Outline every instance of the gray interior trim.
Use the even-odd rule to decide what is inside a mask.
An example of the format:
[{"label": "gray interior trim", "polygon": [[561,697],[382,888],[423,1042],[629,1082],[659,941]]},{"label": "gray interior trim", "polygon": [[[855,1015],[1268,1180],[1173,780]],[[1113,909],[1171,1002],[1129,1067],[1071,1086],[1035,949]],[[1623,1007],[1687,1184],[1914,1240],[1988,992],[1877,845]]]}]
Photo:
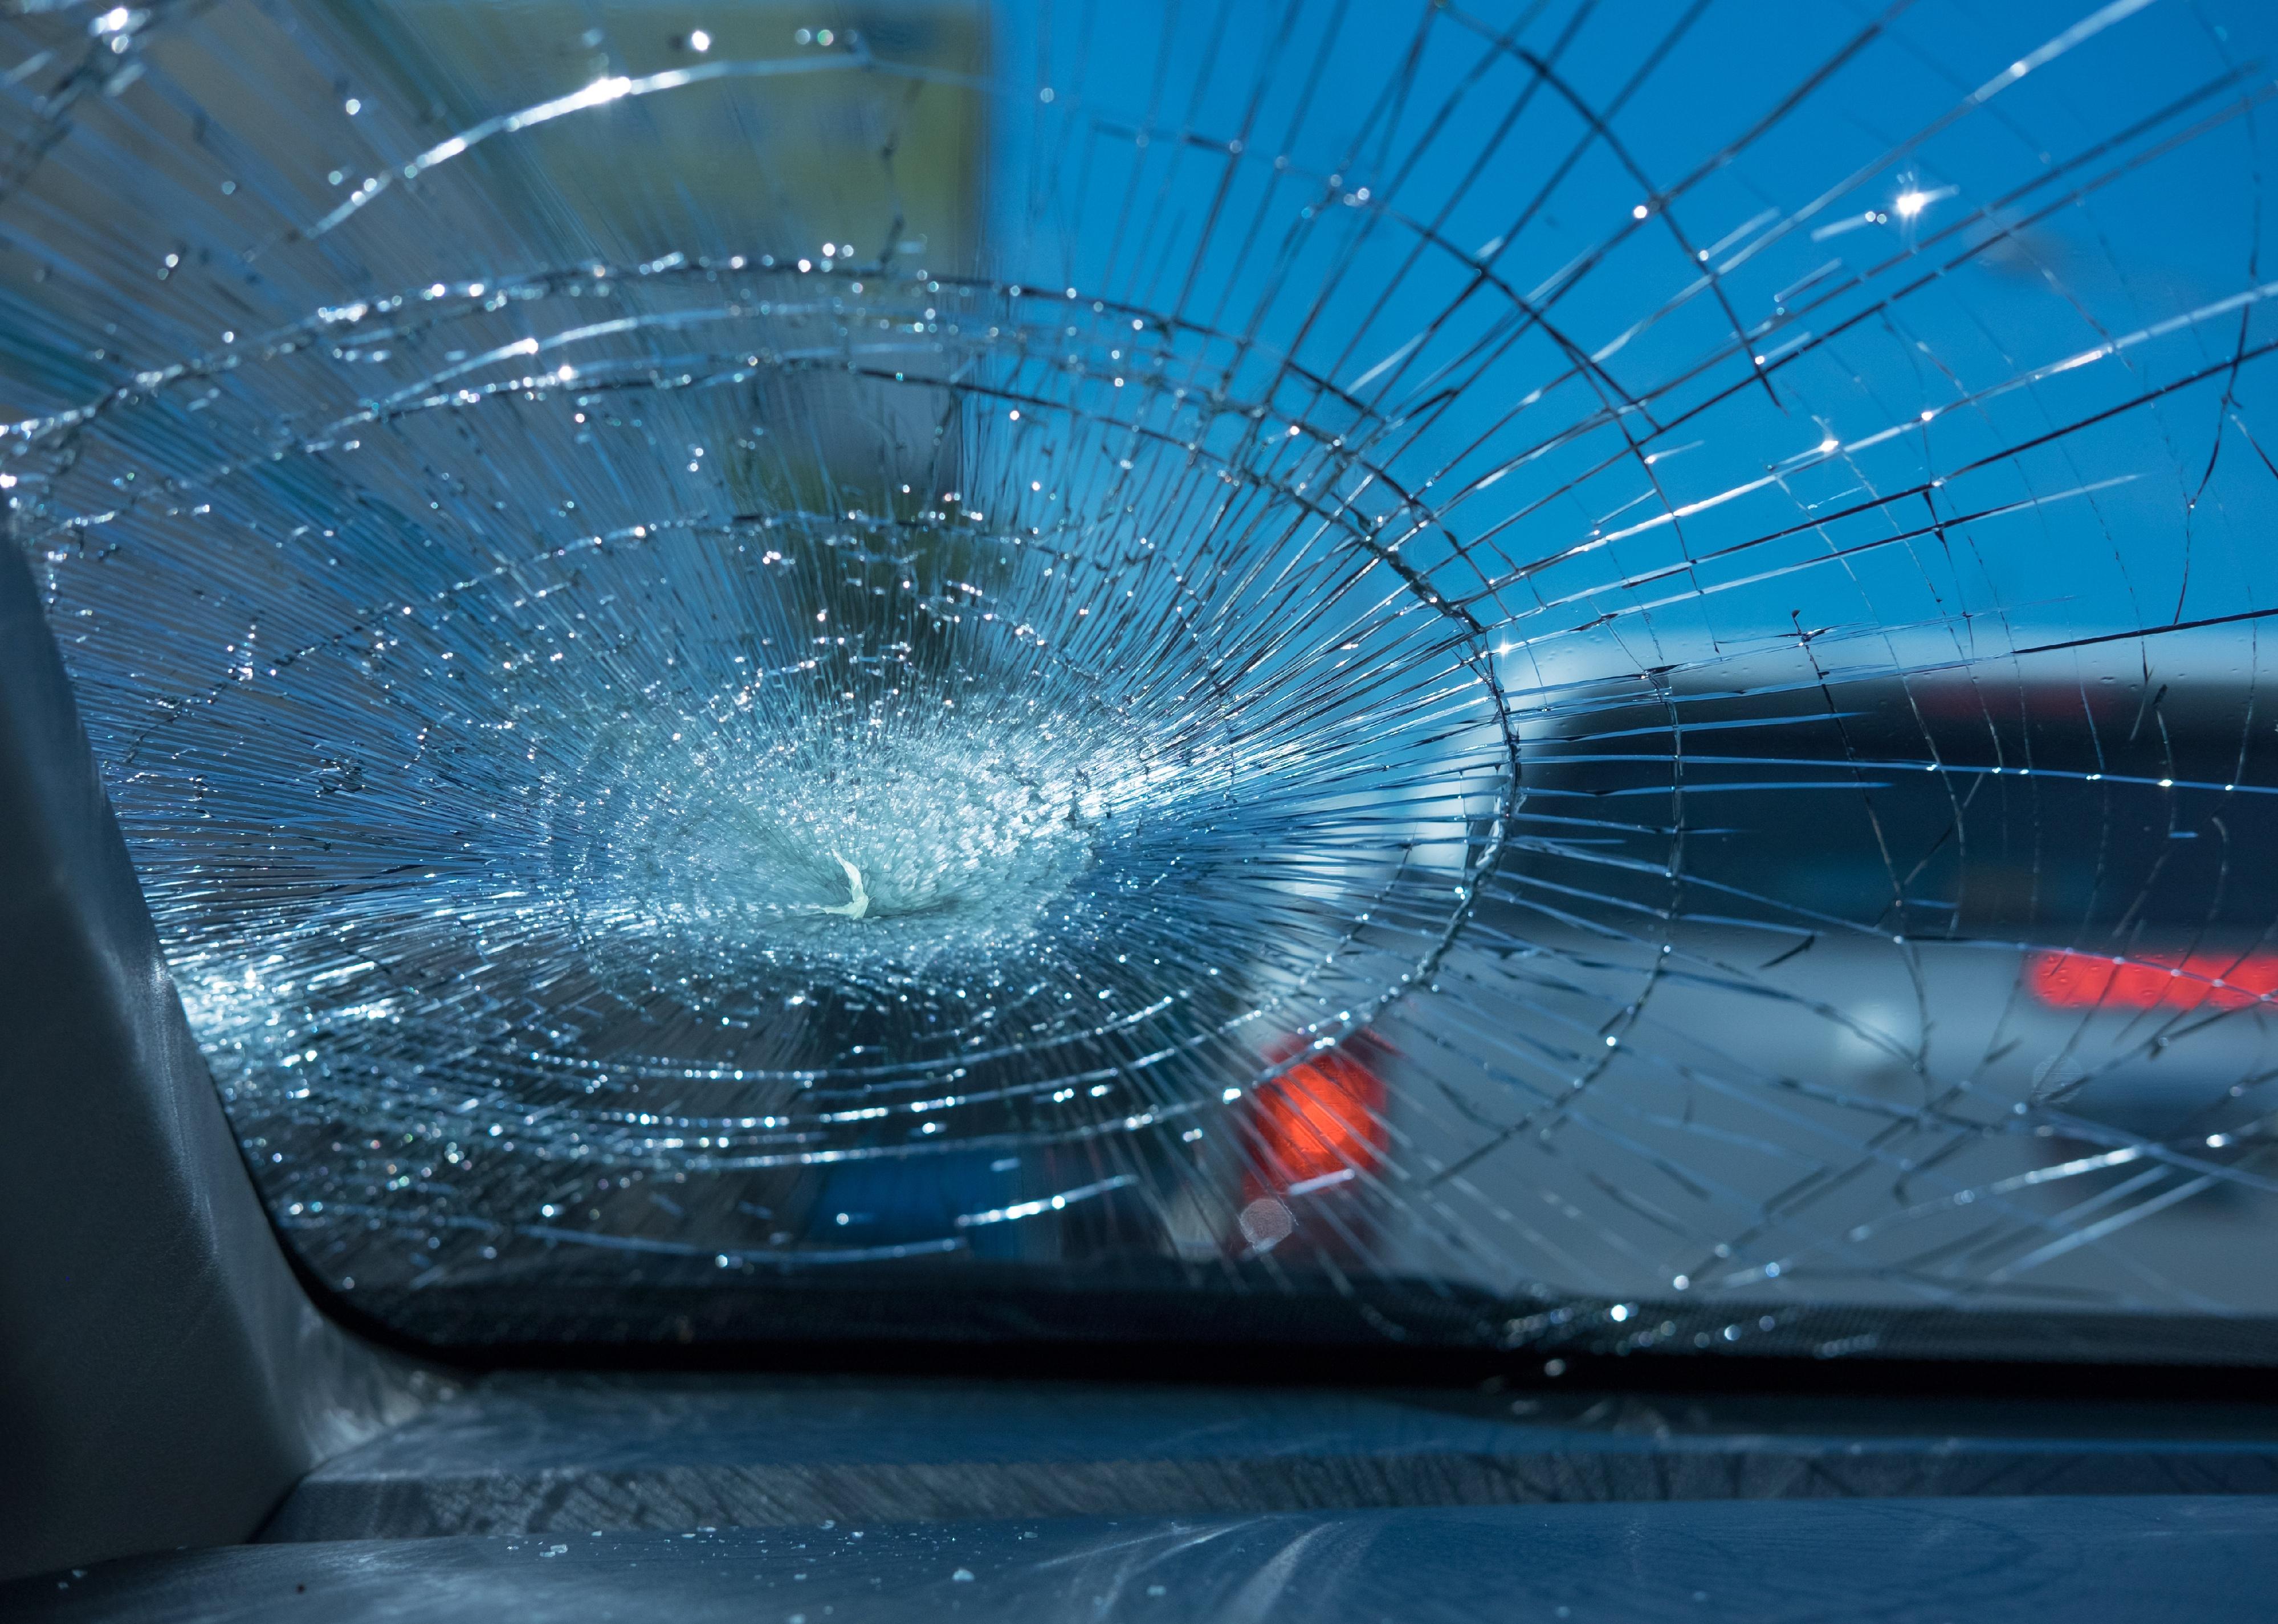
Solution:
[{"label": "gray interior trim", "polygon": [[932,1522],[987,1518],[1243,1513],[1438,1505],[2008,1495],[2278,1495],[2278,1408],[2268,1405],[1762,1398],[1213,1387],[1077,1381],[888,1380],[804,1376],[539,1375],[500,1374],[310,1474],[263,1532],[264,1541],[334,1541],[769,1527]]},{"label": "gray interior trim", "polygon": [[10,1468],[0,1475],[0,1577],[124,1553],[246,1538],[309,1466],[417,1407],[413,1375],[323,1319],[290,1270],[267,1221],[181,1010],[22,554],[0,539],[0,1093],[7,1116],[0,1161],[0,1427]]}]

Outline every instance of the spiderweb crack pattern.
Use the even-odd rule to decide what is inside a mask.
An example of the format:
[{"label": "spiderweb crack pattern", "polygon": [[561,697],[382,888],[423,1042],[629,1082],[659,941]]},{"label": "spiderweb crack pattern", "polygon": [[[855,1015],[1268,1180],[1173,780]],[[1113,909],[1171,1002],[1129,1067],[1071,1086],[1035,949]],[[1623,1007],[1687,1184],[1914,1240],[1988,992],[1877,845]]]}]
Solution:
[{"label": "spiderweb crack pattern", "polygon": [[2266,23],[2246,8],[1896,5],[1861,22],[1812,8],[1206,5],[1157,16],[1074,3],[737,16],[215,5],[26,10],[5,21],[5,484],[189,1013],[277,1221],[319,1275],[402,1325],[450,1300],[540,1338],[560,1302],[633,1285],[752,1303],[851,1279],[924,1292],[1159,1286],[1212,1302],[1326,1296],[1386,1335],[1600,1347],[1970,1351],[2060,1321],[2075,1347],[2264,1356],[2278,885],[2259,544],[2277,507],[2254,393],[2273,348],[2260,248]]}]

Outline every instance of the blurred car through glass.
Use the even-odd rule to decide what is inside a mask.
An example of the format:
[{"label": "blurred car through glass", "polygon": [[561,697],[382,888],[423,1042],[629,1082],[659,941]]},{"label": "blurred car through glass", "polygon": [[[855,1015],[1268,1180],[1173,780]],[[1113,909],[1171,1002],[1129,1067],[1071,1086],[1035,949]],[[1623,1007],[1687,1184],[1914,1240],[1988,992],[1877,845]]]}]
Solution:
[{"label": "blurred car through glass", "polygon": [[413,1337],[453,1344],[870,1337],[1342,1338],[1457,1346],[2269,1358],[2278,1277],[2270,1138],[2278,728],[2259,654],[2278,485],[2267,423],[2270,19],[2251,5],[1782,6],[1203,5],[392,3],[37,9],[9,18],[0,469],[187,1007],[276,1224],[336,1300]]}]

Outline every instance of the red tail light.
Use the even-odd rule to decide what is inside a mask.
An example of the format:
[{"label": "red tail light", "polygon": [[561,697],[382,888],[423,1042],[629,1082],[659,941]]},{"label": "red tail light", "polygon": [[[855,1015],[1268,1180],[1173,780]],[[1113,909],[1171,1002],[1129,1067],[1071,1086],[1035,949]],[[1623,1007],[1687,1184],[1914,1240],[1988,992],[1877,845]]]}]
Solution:
[{"label": "red tail light", "polygon": [[1257,1149],[1252,1169],[1244,1178],[1247,1195],[1301,1193],[1372,1169],[1388,1142],[1382,1120],[1387,1089],[1376,1072],[1349,1047],[1320,1051],[1257,1091],[1252,1103]]},{"label": "red tail light", "polygon": [[2256,1005],[2278,992],[2278,952],[2263,950],[2244,953],[2215,951],[2144,955],[2117,961],[2109,957],[2057,950],[2033,953],[2027,972],[2027,987],[2041,1002],[2057,1007],[2190,1010],[2205,1005],[2221,1010]]}]

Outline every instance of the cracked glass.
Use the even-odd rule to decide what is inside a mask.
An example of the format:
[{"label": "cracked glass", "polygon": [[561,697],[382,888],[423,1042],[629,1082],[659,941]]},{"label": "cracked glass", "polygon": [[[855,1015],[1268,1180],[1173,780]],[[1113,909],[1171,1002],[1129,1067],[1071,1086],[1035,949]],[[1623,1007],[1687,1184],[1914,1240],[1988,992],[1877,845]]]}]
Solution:
[{"label": "cracked glass", "polygon": [[2275,1353],[2278,704],[2260,680],[2278,480],[2266,417],[2270,18],[2246,4],[911,4],[182,2],[15,5],[0,24],[0,475],[187,1013],[275,1224],[338,1302],[441,1343],[877,1337],[1334,1338],[1563,1350],[2265,1359]]}]

